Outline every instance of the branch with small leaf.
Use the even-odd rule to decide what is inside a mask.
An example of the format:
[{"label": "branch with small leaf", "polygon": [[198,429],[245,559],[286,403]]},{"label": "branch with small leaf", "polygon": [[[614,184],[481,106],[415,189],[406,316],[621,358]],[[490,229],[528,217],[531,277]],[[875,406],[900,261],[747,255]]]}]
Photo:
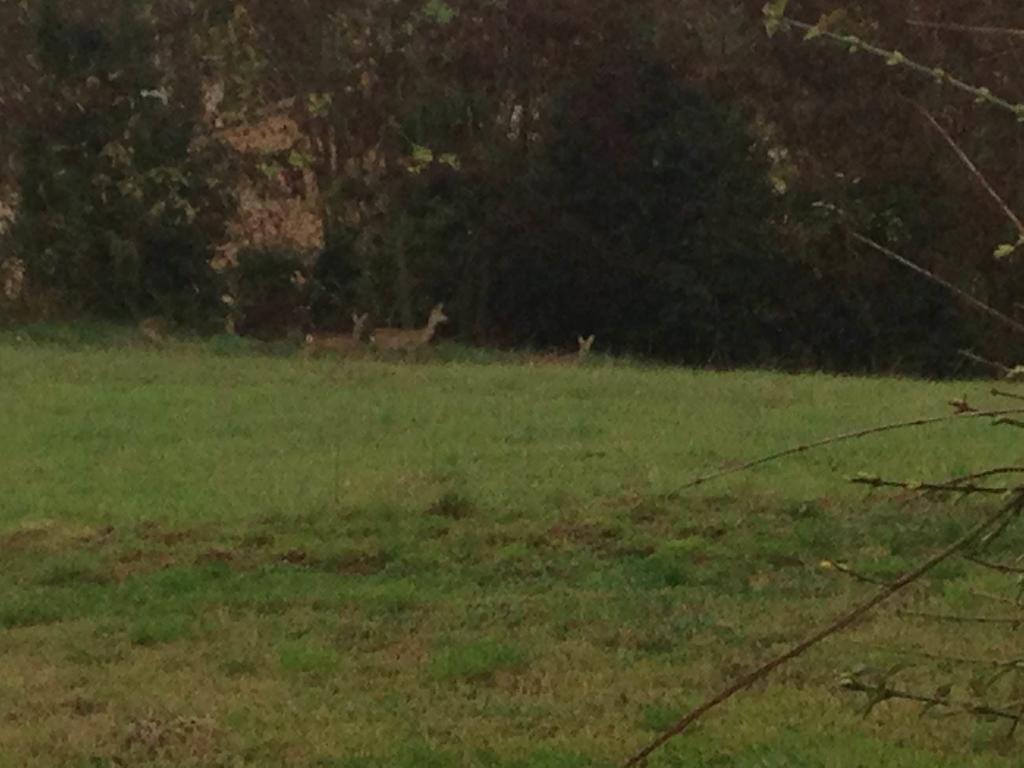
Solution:
[{"label": "branch with small leaf", "polygon": [[901,66],[913,72],[972,96],[979,103],[985,103],[1010,113],[1024,123],[1024,104],[996,95],[988,87],[971,84],[937,67],[933,67],[914,61],[898,50],[888,49],[873,44],[855,35],[836,32],[831,28],[836,22],[837,14],[825,14],[814,25],[786,16],[787,0],[769,0],[762,9],[766,31],[769,36],[795,29],[804,32],[804,40],[823,39],[843,46],[852,53],[863,52],[881,59],[889,66]]},{"label": "branch with small leaf", "polygon": [[867,694],[868,699],[863,711],[865,717],[880,704],[893,700],[901,700],[923,704],[922,716],[936,708],[940,708],[978,717],[998,718],[1008,720],[1016,724],[1022,719],[1022,713],[1007,706],[990,705],[986,703],[962,701],[951,698],[953,686],[949,684],[941,686],[932,694],[925,694],[899,689],[888,684],[887,677],[879,681],[868,679],[863,673],[851,672],[842,676],[839,685],[843,691]]}]

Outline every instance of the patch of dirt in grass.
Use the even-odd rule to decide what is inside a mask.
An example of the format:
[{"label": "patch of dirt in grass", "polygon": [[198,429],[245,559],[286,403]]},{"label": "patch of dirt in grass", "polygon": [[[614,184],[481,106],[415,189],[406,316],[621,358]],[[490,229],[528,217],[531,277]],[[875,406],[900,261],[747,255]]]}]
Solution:
[{"label": "patch of dirt in grass", "polygon": [[425,638],[409,635],[387,644],[374,654],[378,662],[394,670],[417,670],[430,659],[430,645]]},{"label": "patch of dirt in grass", "polygon": [[31,548],[47,536],[47,532],[43,529],[36,528],[18,530],[0,537],[0,551],[20,551]]},{"label": "patch of dirt in grass", "polygon": [[177,564],[177,560],[171,553],[146,551],[139,549],[134,549],[125,552],[120,556],[111,568],[111,575],[115,581],[122,582],[131,577],[172,567]]},{"label": "patch of dirt in grass", "polygon": [[195,563],[201,565],[206,565],[218,563],[231,564],[236,564],[238,560],[237,554],[229,550],[225,549],[213,548],[200,553],[195,557]]},{"label": "patch of dirt in grass", "polygon": [[300,565],[307,564],[308,560],[308,555],[303,549],[291,549],[284,553],[280,554],[277,558],[280,562],[282,562],[294,565]]},{"label": "patch of dirt in grass", "polygon": [[802,568],[806,566],[806,562],[795,556],[778,553],[773,553],[766,556],[765,560],[772,568]]},{"label": "patch of dirt in grass", "polygon": [[378,573],[384,569],[390,559],[386,553],[378,551],[351,551],[329,556],[315,560],[313,566],[321,570],[350,575],[370,575]]},{"label": "patch of dirt in grass", "polygon": [[589,522],[560,521],[548,529],[547,534],[549,541],[556,543],[566,543],[583,546],[598,551],[606,551],[614,546],[622,534],[617,529],[597,523]]},{"label": "patch of dirt in grass", "polygon": [[623,530],[611,525],[590,521],[563,521],[553,524],[543,535],[531,537],[530,544],[538,548],[565,549],[582,548],[602,558],[645,557],[656,551],[653,544],[643,540],[623,538]]},{"label": "patch of dirt in grass", "polygon": [[277,562],[310,569],[349,575],[372,575],[383,570],[391,558],[387,553],[379,550],[354,550],[320,554],[308,552],[302,549],[292,549],[273,557]]},{"label": "patch of dirt in grass", "polygon": [[246,549],[263,549],[272,546],[274,542],[274,536],[267,534],[246,534],[239,542],[240,546]]},{"label": "patch of dirt in grass", "polygon": [[475,504],[469,499],[461,494],[452,492],[444,494],[425,509],[425,515],[437,516],[455,520],[461,520],[473,516],[477,511]]},{"label": "patch of dirt in grass", "polygon": [[47,520],[40,520],[26,523],[0,536],[0,552],[6,551],[13,552],[40,551],[50,552],[68,548],[78,548],[83,543],[105,538],[113,532],[113,528],[109,526],[97,528],[59,521]]},{"label": "patch of dirt in grass", "polygon": [[727,529],[720,526],[684,526],[674,530],[675,538],[686,538],[695,537],[711,541],[715,541],[721,538],[727,534]]},{"label": "patch of dirt in grass", "polygon": [[180,716],[165,720],[151,717],[132,720],[126,725],[122,743],[122,751],[134,757],[143,757],[147,759],[208,761],[220,756],[220,739],[219,729],[211,719],[188,716]]},{"label": "patch of dirt in grass", "polygon": [[157,522],[148,521],[138,525],[138,535],[144,540],[161,544],[168,547],[197,542],[203,538],[197,529],[167,529]]}]

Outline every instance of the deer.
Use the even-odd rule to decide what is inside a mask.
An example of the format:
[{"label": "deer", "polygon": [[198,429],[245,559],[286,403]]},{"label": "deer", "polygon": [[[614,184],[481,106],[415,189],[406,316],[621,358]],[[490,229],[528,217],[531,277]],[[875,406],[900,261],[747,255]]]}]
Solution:
[{"label": "deer", "polygon": [[368,313],[359,314],[354,312],[352,316],[353,328],[350,335],[340,334],[330,334],[310,333],[306,335],[304,351],[308,355],[320,350],[328,350],[342,354],[356,351],[362,348],[368,317]]},{"label": "deer", "polygon": [[577,336],[578,349],[575,355],[568,353],[550,353],[533,356],[528,359],[528,365],[576,365],[584,363],[588,357],[595,340],[595,334],[587,337]]},{"label": "deer", "polygon": [[421,329],[379,328],[375,329],[370,337],[370,342],[378,351],[398,351],[415,350],[428,345],[434,336],[438,325],[447,322],[448,318],[443,311],[443,304],[439,303],[432,308],[425,326]]},{"label": "deer", "polygon": [[589,337],[585,338],[581,336],[577,337],[578,346],[577,357],[577,362],[581,363],[585,361],[589,355],[595,339],[595,335],[591,334]]},{"label": "deer", "polygon": [[162,319],[154,317],[149,317],[140,322],[138,328],[141,335],[149,344],[156,345],[160,345],[164,342],[167,331],[167,324]]}]

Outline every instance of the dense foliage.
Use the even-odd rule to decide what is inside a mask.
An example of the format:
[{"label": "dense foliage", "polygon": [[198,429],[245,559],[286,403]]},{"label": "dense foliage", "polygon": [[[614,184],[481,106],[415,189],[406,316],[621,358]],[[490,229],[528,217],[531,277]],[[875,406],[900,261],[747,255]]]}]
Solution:
[{"label": "dense foliage", "polygon": [[18,136],[16,183],[21,202],[10,236],[12,254],[25,264],[28,282],[48,294],[63,311],[119,319],[157,313],[195,326],[204,324],[219,311],[220,297],[209,262],[231,200],[212,183],[211,169],[225,161],[215,145],[193,146],[195,118],[186,105],[168,100],[155,52],[156,34],[136,4],[111,3],[108,12],[92,17],[51,0],[39,4],[32,22],[38,71],[35,109],[15,128]]},{"label": "dense foliage", "polygon": [[[569,347],[576,334],[597,333],[598,348],[715,365],[764,364],[945,374],[956,372],[960,346],[1012,360],[1012,344],[901,269],[855,246],[815,202],[841,204],[858,227],[1004,309],[1021,293],[1019,270],[992,261],[990,243],[1006,233],[999,211],[962,177],[957,160],[923,122],[914,105],[930,106],[1015,204],[1014,165],[988,153],[1000,136],[977,136],[962,118],[974,105],[942,102],[927,83],[856,58],[847,63],[814,46],[765,40],[758,3],[640,2],[430,0],[337,5],[329,1],[164,2],[5,3],[0,104],[13,131],[3,138],[0,191],[19,200],[18,215],[0,254],[26,264],[26,300],[68,312],[122,318],[159,314],[200,326],[223,315],[222,292],[231,292],[240,331],[272,336],[300,325],[339,326],[355,305],[388,322],[420,323],[428,306],[443,299],[452,311],[449,332],[479,343]],[[319,256],[252,250],[227,274],[209,267],[233,214],[236,168],[248,164],[250,174],[311,173],[325,238]],[[1001,22],[1009,4],[944,2],[898,8],[906,52],[973,75],[978,60],[1000,73],[994,86],[1013,95],[1023,87],[1013,52],[986,39],[906,24],[916,18]],[[238,157],[204,118],[203,83],[220,84],[219,125],[246,122],[283,99],[306,139],[301,148],[261,161]],[[878,1],[848,4],[840,24],[874,34],[893,22],[893,5]],[[809,0],[793,11],[812,18],[831,7]]]}]

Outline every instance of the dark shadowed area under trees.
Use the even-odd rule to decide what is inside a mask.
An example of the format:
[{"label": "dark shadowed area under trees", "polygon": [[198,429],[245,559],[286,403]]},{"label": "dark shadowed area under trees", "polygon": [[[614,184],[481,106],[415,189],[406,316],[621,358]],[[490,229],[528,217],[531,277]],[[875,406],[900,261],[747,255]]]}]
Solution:
[{"label": "dark shadowed area under trees", "polygon": [[[1012,337],[915,275],[851,239],[827,206],[842,207],[847,224],[1013,316],[1024,285],[1012,259],[994,259],[991,244],[1015,237],[994,201],[966,178],[957,158],[921,114],[924,109],[972,156],[1012,208],[1022,209],[1020,133],[1013,124],[971,121],[976,105],[876,61],[764,36],[759,2],[548,0],[189,1],[32,0],[0,3],[0,154],[0,201],[10,220],[0,243],[3,316],[9,320],[91,318],[131,322],[154,316],[203,333],[224,329],[270,339],[314,328],[344,328],[353,309],[368,311],[381,322],[411,326],[442,300],[451,319],[444,332],[467,342],[504,347],[571,348],[577,335],[596,334],[601,350],[711,366],[766,366],[947,376],[978,371],[956,353],[963,347],[1002,361],[1021,357]],[[1020,25],[1020,11],[1013,2],[936,0],[895,3],[843,3],[845,29],[1023,100],[1022,47],[1002,37],[958,34],[919,21]],[[801,18],[815,19],[834,4],[812,0],[789,6]]]}]

